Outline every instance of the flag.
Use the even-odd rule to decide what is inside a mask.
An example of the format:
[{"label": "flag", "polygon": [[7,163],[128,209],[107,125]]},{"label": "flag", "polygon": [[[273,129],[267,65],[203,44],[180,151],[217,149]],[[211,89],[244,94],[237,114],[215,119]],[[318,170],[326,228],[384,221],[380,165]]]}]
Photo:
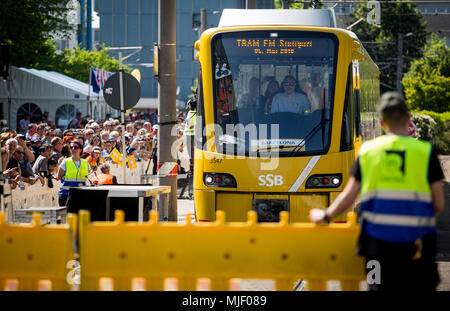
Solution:
[{"label": "flag", "polygon": [[106,80],[114,73],[93,67],[91,67],[90,70],[90,84],[93,88],[93,92],[98,94],[104,87]]}]

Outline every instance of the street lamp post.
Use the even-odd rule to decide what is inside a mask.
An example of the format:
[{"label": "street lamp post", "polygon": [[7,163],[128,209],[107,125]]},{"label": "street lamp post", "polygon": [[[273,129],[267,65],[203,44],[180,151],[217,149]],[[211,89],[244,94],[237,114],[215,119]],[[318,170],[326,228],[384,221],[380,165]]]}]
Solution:
[{"label": "street lamp post", "polygon": [[403,53],[403,48],[404,38],[412,37],[415,35],[411,32],[406,34],[406,35],[402,33],[398,33],[398,46],[397,65],[396,84],[396,88],[398,92],[402,93],[402,86],[401,82],[403,75],[403,67],[404,63],[403,58],[404,58]]}]

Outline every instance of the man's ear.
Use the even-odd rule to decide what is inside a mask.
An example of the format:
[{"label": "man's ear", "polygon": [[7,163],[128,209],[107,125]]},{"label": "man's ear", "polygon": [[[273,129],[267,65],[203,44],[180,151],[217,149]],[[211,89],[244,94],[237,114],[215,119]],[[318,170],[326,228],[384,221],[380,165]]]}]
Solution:
[{"label": "man's ear", "polygon": [[380,116],[379,120],[380,124],[383,129],[386,129],[386,123],[383,118],[383,117]]}]

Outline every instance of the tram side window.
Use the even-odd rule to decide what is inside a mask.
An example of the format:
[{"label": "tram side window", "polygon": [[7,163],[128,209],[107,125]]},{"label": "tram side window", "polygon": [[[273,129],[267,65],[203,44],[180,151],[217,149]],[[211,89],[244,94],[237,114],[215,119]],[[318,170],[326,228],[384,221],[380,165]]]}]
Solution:
[{"label": "tram side window", "polygon": [[197,97],[197,110],[195,126],[195,145],[197,149],[201,149],[206,148],[205,125],[204,109],[203,84],[201,66],[199,64],[198,84]]},{"label": "tram side window", "polygon": [[348,76],[347,83],[343,114],[341,134],[341,151],[345,151],[352,150],[353,146],[353,142],[354,122],[355,118],[354,117],[354,99],[353,84],[352,65],[350,64],[348,72]]},{"label": "tram side window", "polygon": [[354,92],[354,96],[355,110],[355,133],[356,137],[360,136],[362,131],[361,130],[361,106],[360,91],[359,89],[355,89]]}]

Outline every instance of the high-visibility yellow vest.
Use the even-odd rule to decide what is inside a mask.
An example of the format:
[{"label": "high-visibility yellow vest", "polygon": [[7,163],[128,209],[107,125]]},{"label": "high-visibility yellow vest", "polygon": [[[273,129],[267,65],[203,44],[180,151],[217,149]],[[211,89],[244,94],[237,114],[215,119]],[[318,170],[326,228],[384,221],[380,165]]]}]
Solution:
[{"label": "high-visibility yellow vest", "polygon": [[61,185],[59,193],[67,195],[71,187],[80,187],[86,185],[87,176],[89,173],[89,165],[87,160],[81,158],[81,163],[79,168],[77,168],[72,157],[65,160],[66,165],[66,171],[64,176],[61,181]]},{"label": "high-visibility yellow vest", "polygon": [[436,234],[435,217],[432,201],[431,190],[428,180],[428,170],[432,144],[409,137],[394,135],[386,135],[362,144],[359,154],[359,159],[362,179],[360,192],[361,200],[360,218],[362,222],[362,230],[372,237],[389,242],[411,242],[429,233]]},{"label": "high-visibility yellow vest", "polygon": [[185,131],[185,135],[193,136],[194,134],[195,125],[196,119],[196,111],[192,110],[190,110],[187,115],[186,120]]}]

